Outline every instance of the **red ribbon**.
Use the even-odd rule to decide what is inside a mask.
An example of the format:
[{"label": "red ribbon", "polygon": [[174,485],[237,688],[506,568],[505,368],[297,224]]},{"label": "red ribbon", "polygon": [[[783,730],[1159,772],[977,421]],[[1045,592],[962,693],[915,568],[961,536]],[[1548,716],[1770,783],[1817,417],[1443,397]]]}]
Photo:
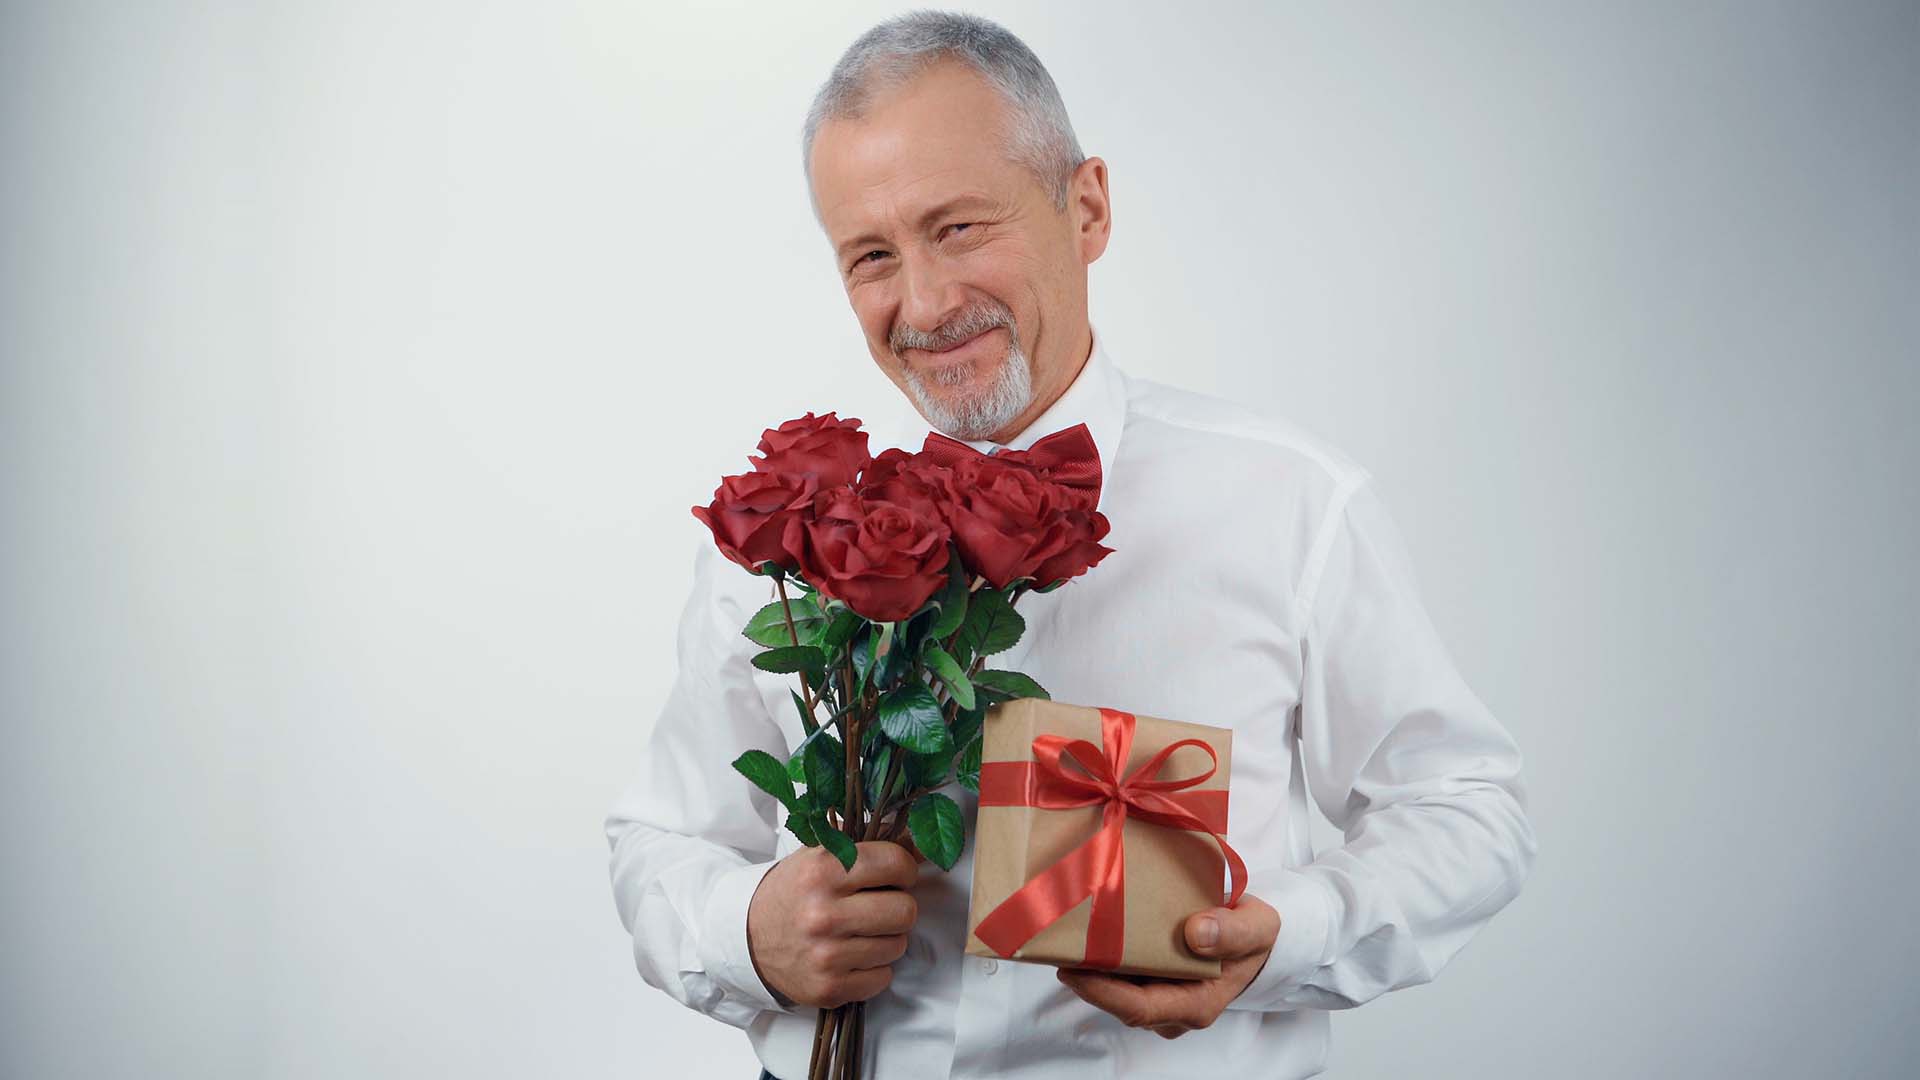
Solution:
[{"label": "red ribbon", "polygon": [[[1230,869],[1232,888],[1225,906],[1234,907],[1246,888],[1247,872],[1243,860],[1225,840],[1228,794],[1225,790],[1188,791],[1217,772],[1218,759],[1212,747],[1200,739],[1183,739],[1166,746],[1122,778],[1118,778],[1131,752],[1136,721],[1131,713],[1101,708],[1103,749],[1085,741],[1047,733],[1033,739],[1033,762],[984,762],[980,778],[980,805],[1065,809],[1102,805],[1102,825],[1094,835],[1024,885],[986,915],[974,929],[975,937],[1006,958],[1085,899],[1092,898],[1083,967],[1111,970],[1121,963],[1124,940],[1125,864],[1123,829],[1128,816],[1164,827],[1207,832],[1219,845]],[[1186,745],[1202,748],[1215,763],[1205,773],[1186,779],[1156,779],[1173,752]],[[1085,772],[1068,770],[1063,759],[1070,758]]]},{"label": "red ribbon", "polygon": [[[1003,450],[993,455],[994,460],[1025,466],[1051,482],[1073,490],[1087,509],[1092,509],[1097,503],[1102,481],[1102,470],[1097,447],[1086,424],[1080,423],[1042,437],[1026,450]],[[920,454],[935,463],[950,467],[970,456],[986,456],[965,443],[938,432],[928,432]]]}]

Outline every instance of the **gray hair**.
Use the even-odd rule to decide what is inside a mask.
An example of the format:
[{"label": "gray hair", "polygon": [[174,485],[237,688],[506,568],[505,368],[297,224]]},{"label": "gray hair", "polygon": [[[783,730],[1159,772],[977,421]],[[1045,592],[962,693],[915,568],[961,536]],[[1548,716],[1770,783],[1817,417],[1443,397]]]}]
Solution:
[{"label": "gray hair", "polygon": [[1054,81],[1034,53],[1010,31],[989,20],[961,13],[922,10],[891,18],[869,29],[845,51],[815,96],[804,125],[802,163],[812,200],[810,154],[820,124],[830,119],[859,119],[878,94],[907,82],[937,60],[950,57],[968,65],[1000,93],[1009,106],[1008,158],[1033,173],[1060,211],[1067,207],[1070,175],[1084,160],[1065,107]]}]

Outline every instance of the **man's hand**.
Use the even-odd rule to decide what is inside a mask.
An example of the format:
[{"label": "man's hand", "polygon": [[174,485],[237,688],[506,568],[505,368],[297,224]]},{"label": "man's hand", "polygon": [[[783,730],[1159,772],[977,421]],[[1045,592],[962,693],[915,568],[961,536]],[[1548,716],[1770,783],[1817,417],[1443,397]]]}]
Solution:
[{"label": "man's hand", "polygon": [[1129,1026],[1149,1028],[1168,1040],[1211,1024],[1260,972],[1277,938],[1282,918],[1271,906],[1251,895],[1243,895],[1237,909],[1217,908],[1190,916],[1185,925],[1186,944],[1201,957],[1217,957],[1223,960],[1221,977],[1205,980],[1150,979],[1077,969],[1059,969],[1058,978],[1084,1000],[1110,1013]]},{"label": "man's hand", "polygon": [[898,844],[882,841],[858,843],[855,866],[850,872],[822,848],[805,847],[784,858],[764,875],[750,902],[747,923],[749,952],[762,981],[778,995],[797,1004],[826,1008],[875,996],[891,982],[890,964],[903,955],[918,909],[910,890],[919,878],[914,856]]}]

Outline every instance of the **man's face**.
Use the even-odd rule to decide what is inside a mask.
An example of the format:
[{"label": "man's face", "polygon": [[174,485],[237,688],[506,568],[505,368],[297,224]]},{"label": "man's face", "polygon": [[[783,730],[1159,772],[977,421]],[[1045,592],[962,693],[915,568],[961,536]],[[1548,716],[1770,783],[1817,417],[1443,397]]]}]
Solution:
[{"label": "man's face", "polygon": [[964,65],[940,61],[903,86],[884,93],[860,119],[828,121],[817,130],[809,164],[814,192],[847,294],[877,364],[935,426],[961,438],[1011,437],[1076,374],[1086,354],[1086,265],[1103,252],[1107,234],[1104,163],[1091,158],[1076,172],[1067,210],[1058,210],[1036,176],[1006,156],[1006,105],[995,90]]}]

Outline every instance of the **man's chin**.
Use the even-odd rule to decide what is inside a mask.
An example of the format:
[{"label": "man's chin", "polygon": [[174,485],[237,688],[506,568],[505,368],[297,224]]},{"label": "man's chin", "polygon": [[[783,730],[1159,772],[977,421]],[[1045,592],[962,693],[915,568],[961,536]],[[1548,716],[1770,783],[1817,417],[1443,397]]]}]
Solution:
[{"label": "man's chin", "polygon": [[1009,411],[1009,403],[992,401],[992,395],[929,394],[926,398],[915,402],[918,410],[931,426],[950,436],[964,440],[975,440],[988,438],[1003,428],[1025,409],[1029,402],[1022,401]]},{"label": "man's chin", "polygon": [[975,415],[982,404],[976,397],[955,395],[932,396],[929,402],[938,417],[953,418]]},{"label": "man's chin", "polygon": [[999,377],[999,364],[1005,360],[979,363],[962,360],[934,363],[915,369],[914,373],[929,393],[943,401],[957,406],[985,397]]}]

